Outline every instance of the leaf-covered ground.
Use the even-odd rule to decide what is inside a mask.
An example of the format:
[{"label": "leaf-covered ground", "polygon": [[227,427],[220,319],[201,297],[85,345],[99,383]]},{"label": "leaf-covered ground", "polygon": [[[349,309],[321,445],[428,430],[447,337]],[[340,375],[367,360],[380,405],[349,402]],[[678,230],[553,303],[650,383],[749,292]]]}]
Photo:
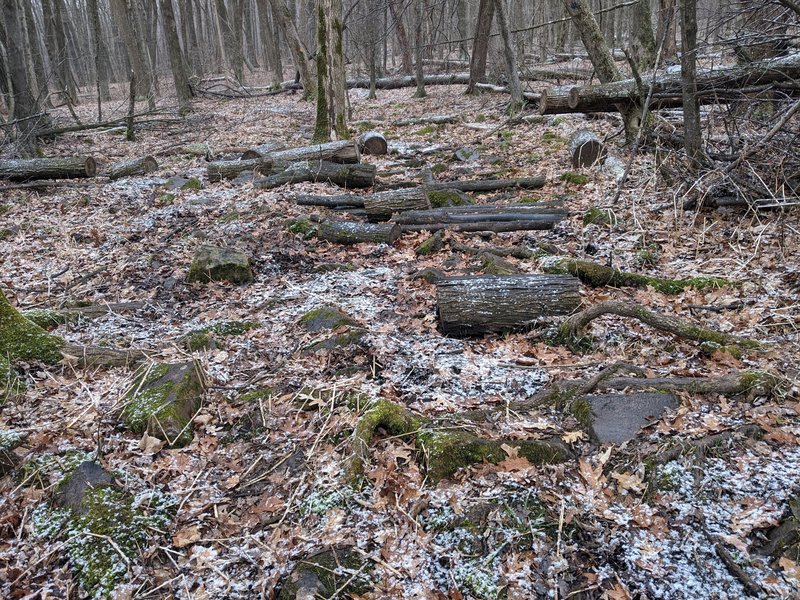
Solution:
[{"label": "leaf-covered ground", "polygon": [[[189,358],[180,338],[192,330],[231,320],[256,320],[259,326],[196,353],[212,383],[193,424],[194,441],[183,449],[165,449],[157,440],[128,433],[117,420],[132,370],[81,370],[27,365],[28,393],[0,407],[0,429],[28,434],[16,453],[24,461],[93,453],[134,492],[145,486],[172,497],[178,512],[168,529],[153,533],[141,559],[129,564],[120,598],[268,598],[276,595],[298,561],[327,548],[353,548],[364,560],[339,583],[366,577],[370,584],[363,598],[740,598],[757,587],[764,598],[797,595],[800,567],[789,557],[774,561],[756,551],[798,495],[800,422],[797,380],[800,353],[798,215],[687,212],[658,175],[651,154],[636,158],[631,179],[614,205],[615,181],[595,169],[585,171],[587,184],[565,182],[559,176],[571,170],[565,142],[578,127],[610,136],[617,124],[574,115],[508,124],[500,96],[465,97],[460,88],[432,87],[426,100],[410,99],[411,90],[380,92],[378,101],[351,93],[355,127],[383,130],[393,146],[423,162],[411,162],[396,154],[372,159],[383,182],[415,180],[427,166],[438,180],[545,174],[545,189],[480,196],[479,202],[564,199],[571,216],[551,231],[447,236],[475,247],[550,244],[560,253],[660,277],[718,276],[739,284],[666,296],[652,289],[581,288],[584,304],[620,298],[763,342],[765,349],[734,357],[617,317],[603,317],[590,326],[596,347],[582,356],[546,344],[533,333],[453,340],[437,332],[435,286],[410,275],[427,267],[454,274],[482,272],[476,257],[448,249],[421,258],[414,251],[428,234],[405,234],[395,246],[335,246],[288,230],[287,219],[327,211],[294,205],[296,193],[337,193],[325,184],[301,184],[268,191],[205,180],[205,159],[180,152],[187,143],[207,143],[215,156],[278,138],[293,147],[308,144],[315,107],[294,95],[228,101],[203,99],[186,122],[151,124],[130,144],[117,131],[65,136],[45,148],[46,155],[92,154],[102,165],[145,154],[155,154],[161,169],[147,176],[41,191],[2,191],[0,285],[19,308],[143,301],[143,308],[58,327],[68,342],[145,349],[157,360],[177,362]],[[585,378],[620,360],[662,376],[717,376],[744,369],[765,370],[781,378],[780,393],[767,399],[681,394],[681,406],[622,446],[593,445],[574,416],[550,405],[520,415],[506,408],[554,382]],[[360,491],[347,485],[345,470],[358,418],[376,398],[388,398],[421,415],[455,417],[469,409],[494,409],[486,421],[469,426],[486,438],[526,439],[558,436],[574,450],[576,459],[559,466],[533,466],[508,446],[506,461],[463,468],[453,479],[430,486],[412,438],[377,433]],[[55,477],[35,486],[30,469],[20,469],[0,480],[0,594],[7,598],[64,597],[77,592],[63,537],[49,540],[37,534],[35,510],[52,496]],[[231,245],[250,255],[256,280],[246,285],[184,283],[193,252],[201,244]],[[299,318],[322,305],[338,306],[368,332],[359,345],[310,353],[305,349],[326,334],[305,332]],[[747,425],[757,424],[763,434],[756,439],[732,436],[698,458],[690,452],[662,465],[647,459],[669,447]],[[460,113],[461,123],[394,127],[396,118]],[[165,179],[175,175],[202,179],[201,189],[165,192]],[[451,158],[461,145],[479,149],[478,161],[462,163]],[[583,224],[590,207],[612,214],[611,223]],[[541,272],[537,260],[508,259],[523,273]]]}]

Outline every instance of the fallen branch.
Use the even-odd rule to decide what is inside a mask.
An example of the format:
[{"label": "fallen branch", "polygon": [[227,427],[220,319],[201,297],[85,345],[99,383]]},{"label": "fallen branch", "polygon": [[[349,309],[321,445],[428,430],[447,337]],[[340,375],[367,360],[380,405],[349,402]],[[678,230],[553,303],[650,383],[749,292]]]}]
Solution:
[{"label": "fallen branch", "polygon": [[326,161],[317,162],[300,162],[292,164],[283,172],[253,181],[254,188],[271,189],[287,184],[303,182],[329,182],[341,187],[354,188],[360,188],[373,187],[375,180],[376,166],[368,164],[339,164]]}]

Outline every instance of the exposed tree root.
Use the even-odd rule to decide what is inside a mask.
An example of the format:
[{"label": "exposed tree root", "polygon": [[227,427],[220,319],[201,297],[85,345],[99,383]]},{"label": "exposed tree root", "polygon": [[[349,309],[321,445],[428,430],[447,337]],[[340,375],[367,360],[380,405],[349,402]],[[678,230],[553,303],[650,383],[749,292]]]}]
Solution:
[{"label": "exposed tree root", "polygon": [[75,362],[80,368],[99,367],[109,368],[134,366],[148,359],[148,354],[142,350],[130,349],[124,350],[104,347],[68,344],[63,348],[62,353],[68,362]]},{"label": "exposed tree root", "polygon": [[762,345],[755,341],[705,328],[678,317],[662,314],[632,303],[615,300],[611,300],[596,304],[570,317],[560,326],[554,341],[577,351],[586,347],[590,341],[585,334],[585,330],[591,321],[603,315],[610,314],[636,319],[657,329],[688,339],[733,347],[757,349]]},{"label": "exposed tree root", "polygon": [[703,456],[709,448],[720,445],[729,441],[738,436],[749,437],[757,437],[761,435],[762,431],[758,425],[753,424],[749,424],[734,430],[707,436],[699,439],[682,442],[675,446],[657,454],[649,459],[649,462],[653,464],[665,464],[680,457],[688,451],[692,451],[697,455]]}]

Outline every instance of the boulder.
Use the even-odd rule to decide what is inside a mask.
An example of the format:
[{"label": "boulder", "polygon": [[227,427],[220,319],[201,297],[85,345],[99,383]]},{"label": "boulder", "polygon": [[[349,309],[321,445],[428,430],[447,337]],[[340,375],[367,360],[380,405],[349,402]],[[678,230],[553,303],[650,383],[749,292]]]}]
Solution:
[{"label": "boulder", "polygon": [[[15,468],[19,462],[19,457],[14,453],[14,449],[20,445],[27,438],[27,433],[11,430],[0,431],[0,477],[4,476]],[[0,390],[0,395],[3,393]]]},{"label": "boulder", "polygon": [[368,560],[357,552],[348,548],[333,548],[299,560],[285,582],[278,597],[281,600],[301,600],[317,598],[331,598],[338,593],[349,597],[355,594],[364,594],[371,589],[367,575]]},{"label": "boulder", "polygon": [[140,369],[130,390],[126,396],[126,404],[121,417],[126,426],[132,431],[138,434],[145,432],[167,442],[170,446],[184,446],[192,440],[191,419],[200,407],[205,386],[205,376],[199,364],[195,361],[172,364],[156,363]]},{"label": "boulder", "polygon": [[608,394],[587,396],[586,400],[590,407],[590,426],[592,434],[601,443],[620,444],[634,438],[642,427],[653,421],[661,418],[667,409],[675,409],[679,404],[678,399],[671,393],[636,393],[634,394]]},{"label": "boulder", "polygon": [[237,284],[246,283],[253,280],[253,274],[248,257],[245,253],[231,248],[203,245],[196,251],[187,276],[187,282],[205,282],[225,280]]}]

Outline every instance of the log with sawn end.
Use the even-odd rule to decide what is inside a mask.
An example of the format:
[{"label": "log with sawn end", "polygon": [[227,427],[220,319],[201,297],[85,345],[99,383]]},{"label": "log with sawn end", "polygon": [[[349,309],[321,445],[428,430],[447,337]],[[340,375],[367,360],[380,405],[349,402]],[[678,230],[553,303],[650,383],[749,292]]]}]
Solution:
[{"label": "log with sawn end", "polygon": [[376,243],[385,243],[391,245],[399,238],[402,232],[399,226],[395,224],[377,224],[325,219],[319,226],[317,232],[317,238],[327,241],[344,244],[353,244],[365,242]]},{"label": "log with sawn end", "polygon": [[66,157],[61,158],[10,159],[6,160],[0,160],[0,179],[6,179],[14,181],[28,181],[38,179],[57,179],[86,178],[95,177],[97,168],[95,160],[91,157]]},{"label": "log with sawn end", "polygon": [[552,317],[572,314],[580,305],[579,279],[569,276],[531,275],[486,275],[475,276],[446,277],[437,281],[437,308],[441,331],[446,335],[457,336],[479,335],[483,333],[521,331],[529,330],[542,321],[552,321]]},{"label": "log with sawn end", "polygon": [[113,180],[125,177],[150,173],[158,169],[158,164],[155,158],[151,156],[142,157],[120,162],[109,167],[106,172],[109,179]]},{"label": "log with sawn end", "polygon": [[241,155],[241,160],[249,160],[253,159],[266,158],[272,153],[279,151],[285,150],[286,146],[282,142],[274,141],[270,141],[246,150]]},{"label": "log with sawn end", "polygon": [[401,212],[393,220],[400,225],[403,231],[436,231],[443,229],[466,232],[473,231],[488,231],[499,232],[523,230],[541,230],[550,229],[569,214],[560,203],[544,203],[540,206],[529,204],[495,205],[474,205]]},{"label": "log with sawn end", "polygon": [[264,175],[269,175],[281,172],[290,165],[284,161],[274,161],[271,157],[266,158],[257,158],[245,160],[219,161],[208,163],[206,170],[207,177],[210,182],[215,182],[227,179],[232,179],[246,171],[251,171]]}]

